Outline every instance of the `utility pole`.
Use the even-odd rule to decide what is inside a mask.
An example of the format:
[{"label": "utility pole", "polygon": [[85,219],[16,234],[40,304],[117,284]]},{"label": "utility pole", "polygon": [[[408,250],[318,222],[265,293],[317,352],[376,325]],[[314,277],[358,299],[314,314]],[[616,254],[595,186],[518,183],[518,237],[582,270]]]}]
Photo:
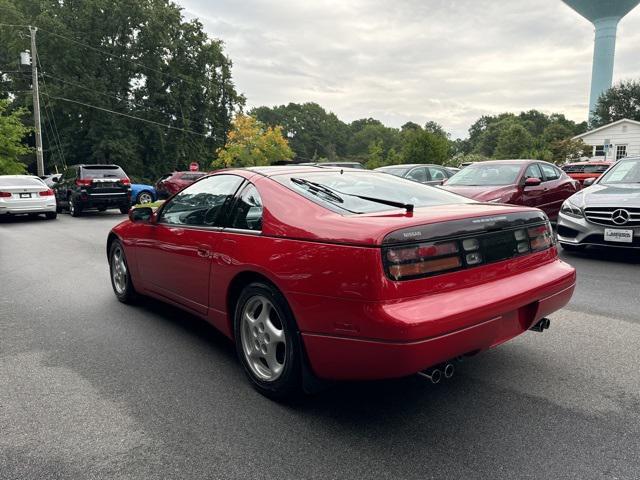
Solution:
[{"label": "utility pole", "polygon": [[32,79],[33,102],[35,127],[36,147],[37,173],[38,176],[44,176],[44,172],[43,151],[41,129],[39,91],[38,76],[37,61],[36,38],[37,27],[29,26],[31,41],[31,53]]}]

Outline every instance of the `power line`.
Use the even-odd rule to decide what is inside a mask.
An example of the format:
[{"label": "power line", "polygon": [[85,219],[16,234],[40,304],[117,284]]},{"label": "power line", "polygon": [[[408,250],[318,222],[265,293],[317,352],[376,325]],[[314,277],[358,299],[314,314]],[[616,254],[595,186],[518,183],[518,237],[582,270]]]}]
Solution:
[{"label": "power line", "polygon": [[[114,99],[121,102],[125,102],[133,106],[158,113],[167,116],[171,116],[172,114],[162,110],[150,107],[134,102],[129,99],[120,97],[88,87],[84,85],[69,81],[43,72],[42,75],[54,80],[85,90]],[[182,121],[187,123],[198,124],[208,128],[210,124],[196,120],[186,119],[183,115]]]},{"label": "power line", "polygon": [[[62,159],[63,164],[66,168],[66,160],[62,149],[59,132],[57,126],[55,115],[49,101],[45,103],[45,115],[47,112],[47,105],[51,113],[51,117],[53,118],[53,130],[57,143],[58,148]],[[41,63],[39,54],[37,54],[36,59],[37,63],[40,69],[43,74],[43,68]],[[44,93],[48,93],[48,89],[46,84],[46,80],[42,76]]]},{"label": "power line", "polygon": [[129,118],[163,127],[188,133],[208,138],[209,136],[195,131],[177,127],[150,120],[120,112],[115,111],[101,107],[89,104],[68,98],[55,96],[46,94],[49,98],[72,103],[95,109]]},{"label": "power line", "polygon": [[143,64],[134,60],[113,54],[103,49],[92,46],[80,41],[57,33],[42,29],[39,30],[43,32],[66,40],[73,43],[94,51],[108,56],[115,59],[128,62],[137,66],[159,74],[172,79],[181,81],[198,87],[202,87],[202,85],[191,80],[185,77],[180,77],[172,75],[155,68]]}]

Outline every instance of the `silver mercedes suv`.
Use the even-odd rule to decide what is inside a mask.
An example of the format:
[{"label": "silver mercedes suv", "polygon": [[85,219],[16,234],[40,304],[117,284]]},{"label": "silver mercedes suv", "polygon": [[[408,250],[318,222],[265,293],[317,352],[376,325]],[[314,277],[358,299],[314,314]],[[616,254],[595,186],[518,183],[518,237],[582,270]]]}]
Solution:
[{"label": "silver mercedes suv", "polygon": [[598,179],[590,183],[585,181],[586,188],[569,197],[562,205],[558,220],[558,241],[565,250],[579,250],[589,245],[634,248],[640,248],[640,158],[627,158],[619,161],[613,165]]}]

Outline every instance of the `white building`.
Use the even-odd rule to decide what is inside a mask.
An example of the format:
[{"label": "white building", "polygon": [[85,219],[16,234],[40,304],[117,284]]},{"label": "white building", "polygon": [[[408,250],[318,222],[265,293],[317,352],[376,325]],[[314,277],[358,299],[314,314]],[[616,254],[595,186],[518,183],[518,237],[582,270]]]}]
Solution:
[{"label": "white building", "polygon": [[626,157],[636,156],[640,157],[640,122],[627,119],[623,119],[584,133],[573,138],[581,139],[588,145],[592,146],[592,153],[589,160],[596,161],[614,161]]}]

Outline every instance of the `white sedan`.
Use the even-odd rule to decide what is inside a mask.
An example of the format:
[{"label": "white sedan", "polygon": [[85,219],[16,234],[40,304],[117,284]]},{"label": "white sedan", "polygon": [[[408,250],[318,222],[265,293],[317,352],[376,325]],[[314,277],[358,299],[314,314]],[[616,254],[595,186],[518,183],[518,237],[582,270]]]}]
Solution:
[{"label": "white sedan", "polygon": [[56,210],[56,201],[54,193],[45,183],[36,176],[22,175],[2,175],[0,178],[0,216],[11,214],[44,214],[47,219],[55,219],[57,215]]}]

